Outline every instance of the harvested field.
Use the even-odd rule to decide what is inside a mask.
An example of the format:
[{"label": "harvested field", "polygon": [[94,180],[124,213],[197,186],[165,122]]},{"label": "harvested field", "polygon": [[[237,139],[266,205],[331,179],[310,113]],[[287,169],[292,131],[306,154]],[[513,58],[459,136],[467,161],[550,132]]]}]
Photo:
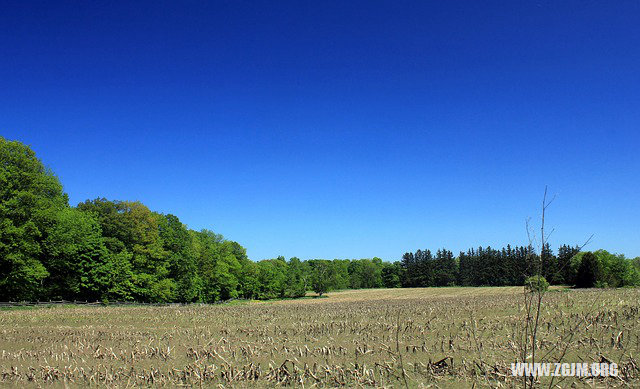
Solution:
[{"label": "harvested field", "polygon": [[[510,367],[520,353],[519,333],[523,320],[522,288],[441,288],[366,290],[332,292],[325,298],[203,306],[199,305],[158,307],[65,307],[0,310],[0,384],[21,387],[25,386],[64,387],[95,385],[115,387],[140,386],[188,386],[269,387],[285,385],[304,387],[405,387],[430,387],[518,387],[522,379],[511,376]],[[555,362],[566,348],[563,362],[598,362],[604,359],[619,364],[619,376],[615,378],[556,378],[553,382],[561,387],[629,387],[640,386],[640,289],[574,290],[557,289],[547,293],[539,328],[539,361]],[[542,378],[545,388],[552,378]]]}]

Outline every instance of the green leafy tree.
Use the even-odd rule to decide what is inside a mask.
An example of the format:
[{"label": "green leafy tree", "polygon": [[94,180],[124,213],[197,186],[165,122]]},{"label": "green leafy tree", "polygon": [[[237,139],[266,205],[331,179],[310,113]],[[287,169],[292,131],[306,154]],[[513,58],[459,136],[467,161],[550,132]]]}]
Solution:
[{"label": "green leafy tree", "polygon": [[258,284],[259,286],[258,299],[266,299],[281,298],[285,296],[285,292],[287,276],[286,274],[287,264],[283,256],[276,259],[263,260],[258,263]]},{"label": "green leafy tree", "polygon": [[44,286],[48,296],[54,298],[95,300],[103,298],[107,293],[108,285],[100,275],[107,269],[109,258],[108,253],[104,244],[99,224],[92,215],[84,213],[74,208],[66,208],[59,212],[56,219],[43,243],[44,263],[50,274],[45,281]]},{"label": "green leafy tree", "polygon": [[239,277],[239,285],[238,285],[241,296],[247,299],[253,299],[258,298],[260,292],[259,275],[259,271],[258,266],[255,262],[248,260],[241,260],[241,269]]},{"label": "green leafy tree", "polygon": [[88,200],[77,205],[77,208],[82,211],[93,214],[100,224],[107,248],[112,252],[119,252],[125,249],[131,251],[136,241],[136,237],[134,234],[134,220],[127,215],[130,211],[129,207],[127,202],[119,201],[111,201],[104,198],[98,198],[94,200]]},{"label": "green leafy tree", "polygon": [[381,276],[384,288],[398,288],[402,286],[401,282],[402,278],[402,272],[403,270],[401,265],[398,261],[393,263],[383,263],[383,267],[381,271]]},{"label": "green leafy tree", "polygon": [[105,265],[96,269],[94,277],[96,283],[100,285],[105,285],[106,292],[102,294],[102,299],[108,301],[122,301],[133,300],[135,296],[135,286],[133,282],[134,273],[132,267],[132,254],[125,249],[116,253],[109,253],[109,258]]},{"label": "green leafy tree", "polygon": [[197,270],[197,265],[195,255],[193,248],[192,237],[186,227],[176,216],[169,214],[159,218],[159,230],[164,250],[168,251],[169,271],[169,277],[176,283],[176,296],[177,300],[184,303],[196,301],[200,293],[201,284]]},{"label": "green leafy tree", "polygon": [[257,271],[257,267],[255,263],[249,259],[246,253],[246,249],[238,243],[233,241],[228,241],[233,254],[236,258],[240,267],[237,275],[238,283],[238,296],[245,298],[255,298],[258,290],[257,279],[258,275]]},{"label": "green leafy tree", "polygon": [[361,260],[362,265],[361,272],[361,287],[366,288],[378,288],[383,286],[382,278],[382,272],[383,264],[381,259],[377,257],[372,258],[374,259],[365,259]]},{"label": "green leafy tree", "polygon": [[542,293],[547,291],[549,287],[549,283],[547,281],[543,276],[539,275],[535,275],[526,278],[524,284],[525,282],[525,287],[527,291],[531,292]]},{"label": "green leafy tree", "polygon": [[335,259],[328,262],[329,268],[328,276],[329,278],[329,287],[333,290],[337,290],[346,289],[350,287],[350,275],[349,271],[350,261],[348,259],[344,260],[339,259]]},{"label": "green leafy tree", "polygon": [[362,269],[363,265],[361,261],[357,260],[353,260],[348,264],[349,282],[349,287],[352,289],[357,289],[362,288],[363,283],[362,276],[363,271]]},{"label": "green leafy tree", "polygon": [[321,296],[329,290],[330,282],[330,266],[329,261],[318,260],[313,262],[312,279],[312,287],[314,292]]},{"label": "green leafy tree", "polygon": [[221,300],[226,300],[239,297],[238,296],[239,277],[241,272],[241,266],[234,254],[233,242],[226,241],[219,244],[214,271],[215,275],[215,281],[219,290],[219,295]]},{"label": "green leafy tree", "polygon": [[579,266],[577,270],[576,279],[576,287],[581,288],[591,288],[595,286],[601,278],[602,268],[598,259],[592,252],[586,252],[581,257]]},{"label": "green leafy tree", "polygon": [[170,252],[166,250],[161,239],[159,225],[165,216],[151,211],[140,202],[118,201],[111,201],[104,199],[97,199],[79,204],[77,209],[95,216],[99,222],[105,239],[105,245],[112,256],[122,259],[131,255],[131,278],[127,284],[132,286],[131,297],[141,301],[162,302],[175,301],[178,287],[176,281],[170,278],[172,267]]},{"label": "green leafy tree", "polygon": [[307,288],[309,283],[307,266],[296,257],[294,257],[289,260],[287,269],[287,280],[285,286],[285,296],[291,298],[302,297],[306,295]]},{"label": "green leafy tree", "polygon": [[598,281],[609,287],[617,287],[634,286],[638,284],[637,281],[638,277],[632,261],[625,258],[625,256],[621,254],[613,254],[601,249],[594,252],[594,254],[600,263],[602,268],[601,277]]},{"label": "green leafy tree", "polygon": [[193,248],[196,259],[199,278],[201,280],[199,290],[198,300],[207,303],[215,302],[221,298],[220,293],[220,288],[217,284],[217,280],[221,278],[221,267],[216,267],[218,257],[220,253],[220,246],[224,240],[223,236],[205,229],[198,232],[192,232],[193,240]]},{"label": "green leafy tree", "polygon": [[58,213],[68,206],[68,200],[57,178],[42,163],[31,149],[20,142],[7,140],[0,136],[0,300],[20,299],[31,300],[45,297],[42,285],[50,274],[43,263],[43,253],[42,242],[47,239],[49,229],[55,222]]}]

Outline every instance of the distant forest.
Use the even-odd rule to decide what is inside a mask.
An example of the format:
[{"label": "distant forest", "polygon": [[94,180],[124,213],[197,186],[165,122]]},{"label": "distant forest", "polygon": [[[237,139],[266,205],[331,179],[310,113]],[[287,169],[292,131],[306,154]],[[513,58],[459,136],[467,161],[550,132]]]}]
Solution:
[{"label": "distant forest", "polygon": [[[531,247],[482,248],[472,249],[455,256],[450,250],[440,249],[434,254],[428,250],[405,253],[400,261],[389,263],[378,258],[349,260],[308,260],[277,258],[255,262],[247,258],[245,247],[209,230],[191,231],[174,215],[154,212],[138,201],[116,201],[98,198],[71,207],[59,181],[25,144],[0,138],[0,301],[65,299],[70,300],[130,300],[144,302],[199,302],[208,303],[235,298],[264,299],[302,297],[311,289],[320,295],[331,290],[352,288],[523,285],[526,276],[534,275],[532,263],[539,258]],[[640,285],[640,258],[630,259],[603,251],[581,252],[575,247],[562,245],[556,254],[546,245],[542,255],[542,275],[552,284],[565,284],[586,287],[600,286],[617,287]]]}]

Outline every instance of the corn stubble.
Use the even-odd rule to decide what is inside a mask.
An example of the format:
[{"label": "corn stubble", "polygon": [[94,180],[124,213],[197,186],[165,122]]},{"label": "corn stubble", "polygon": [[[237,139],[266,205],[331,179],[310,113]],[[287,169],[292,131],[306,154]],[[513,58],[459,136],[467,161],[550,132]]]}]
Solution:
[{"label": "corn stubble", "polygon": [[[63,307],[0,311],[0,384],[18,386],[72,387],[89,385],[113,387],[181,386],[192,387],[265,387],[286,386],[307,387],[518,387],[523,379],[511,376],[510,367],[521,353],[519,333],[522,325],[521,288],[441,288],[331,292],[328,298],[210,306],[130,307]],[[626,289],[600,292],[587,290],[555,291],[547,294],[539,330],[538,355],[545,356],[544,362],[554,362],[561,354],[566,362],[596,362],[604,359],[619,363],[620,375],[616,378],[555,378],[554,387],[626,387],[640,385],[640,372],[637,358],[640,350],[640,290]],[[543,377],[538,384],[546,388],[551,380]],[[594,310],[593,300],[598,299]]]}]

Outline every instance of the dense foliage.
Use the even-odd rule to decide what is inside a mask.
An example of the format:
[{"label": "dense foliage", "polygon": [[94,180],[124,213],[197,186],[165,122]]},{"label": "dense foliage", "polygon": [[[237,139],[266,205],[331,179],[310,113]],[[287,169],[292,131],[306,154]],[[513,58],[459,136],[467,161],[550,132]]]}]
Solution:
[{"label": "dense foliage", "polygon": [[[277,258],[256,262],[249,260],[243,246],[209,230],[196,231],[188,229],[175,215],[154,212],[139,202],[109,200],[102,198],[86,201],[71,207],[59,181],[37,158],[28,146],[0,137],[0,301],[60,299],[77,300],[132,300],[154,302],[211,302],[236,298],[263,299],[302,297],[310,289],[321,295],[331,290],[353,288],[506,285],[524,285],[526,277],[536,274],[537,257],[531,247],[479,248],[460,253],[456,258],[450,250],[440,249],[433,255],[428,249],[404,254],[401,261],[389,263],[378,258],[351,260],[308,260]],[[600,250],[593,253],[579,253],[577,248],[564,245],[556,256],[547,245],[543,251],[541,275],[552,284],[567,284],[585,287],[601,286],[620,287],[640,284],[640,258],[632,260]]]},{"label": "dense foliage", "polygon": [[439,250],[434,258],[429,250],[419,250],[415,253],[406,253],[400,263],[402,286],[409,287],[448,286],[456,285],[465,286],[493,286],[524,285],[526,278],[539,274],[552,285],[574,285],[578,287],[620,287],[640,285],[640,259],[629,260],[622,255],[612,254],[602,249],[594,252],[579,252],[579,248],[564,245],[559,248],[557,256],[547,244],[542,252],[542,261],[532,247],[512,247],[508,246],[498,250],[489,247],[485,248],[471,249],[454,258],[451,252],[445,249]]}]

